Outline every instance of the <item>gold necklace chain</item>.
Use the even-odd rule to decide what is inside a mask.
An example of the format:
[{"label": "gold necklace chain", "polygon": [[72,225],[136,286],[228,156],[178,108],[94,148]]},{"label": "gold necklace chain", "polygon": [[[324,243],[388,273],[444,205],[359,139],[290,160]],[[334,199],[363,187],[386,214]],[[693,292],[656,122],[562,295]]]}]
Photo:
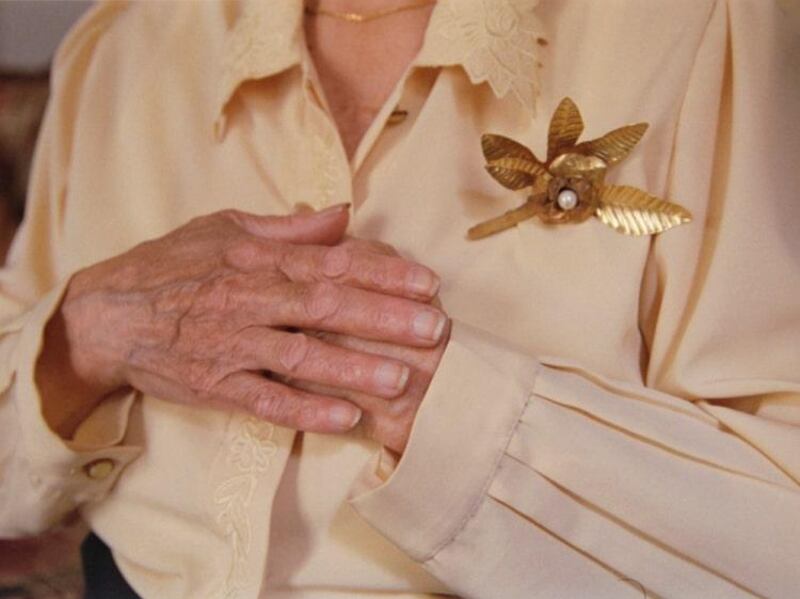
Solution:
[{"label": "gold necklace chain", "polygon": [[345,12],[340,12],[319,8],[312,8],[306,4],[305,9],[306,14],[317,16],[326,16],[342,20],[353,23],[362,23],[371,21],[392,15],[402,12],[419,9],[435,4],[437,0],[422,0],[413,3],[383,10],[365,13]]}]

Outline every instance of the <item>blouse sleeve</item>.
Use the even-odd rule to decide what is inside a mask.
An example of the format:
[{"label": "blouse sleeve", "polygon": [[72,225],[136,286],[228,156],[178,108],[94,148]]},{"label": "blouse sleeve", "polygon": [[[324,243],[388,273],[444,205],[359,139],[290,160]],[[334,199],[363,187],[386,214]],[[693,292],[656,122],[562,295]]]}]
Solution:
[{"label": "blouse sleeve", "polygon": [[527,355],[492,335],[456,323],[450,343],[419,412],[406,453],[397,465],[386,453],[365,472],[353,494],[352,505],[368,521],[461,596],[478,598],[591,597],[791,597],[800,589],[800,307],[800,206],[798,202],[800,142],[800,45],[776,6],[758,0],[718,1],[696,58],[683,105],[672,155],[669,195],[690,206],[695,218],[690,235],[662,235],[654,241],[642,292],[641,327],[649,352],[644,385],[609,380],[565,359],[545,359]]},{"label": "blouse sleeve", "polygon": [[50,101],[44,119],[34,160],[25,218],[12,247],[7,265],[0,272],[0,455],[0,538],[36,534],[56,523],[80,503],[98,499],[106,494],[124,466],[138,455],[139,448],[117,446],[124,434],[132,393],[110,397],[81,424],[71,439],[62,439],[48,425],[43,415],[42,404],[34,375],[46,325],[59,306],[68,281],[60,272],[61,225],[67,193],[70,146],[79,117],[83,74],[89,69],[95,44],[118,8],[107,3],[94,9],[73,31],[59,50],[54,71]]}]

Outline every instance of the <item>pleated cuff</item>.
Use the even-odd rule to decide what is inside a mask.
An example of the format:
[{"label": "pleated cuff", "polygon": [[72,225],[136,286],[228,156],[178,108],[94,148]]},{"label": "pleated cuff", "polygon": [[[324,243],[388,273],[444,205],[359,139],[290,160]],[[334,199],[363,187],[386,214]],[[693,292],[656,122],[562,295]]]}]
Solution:
[{"label": "pleated cuff", "polygon": [[351,503],[361,516],[415,560],[426,561],[452,540],[478,510],[531,392],[540,367],[537,361],[488,334],[461,323],[454,322],[450,341],[417,415],[406,450],[393,472],[384,455],[370,465],[352,490]]}]

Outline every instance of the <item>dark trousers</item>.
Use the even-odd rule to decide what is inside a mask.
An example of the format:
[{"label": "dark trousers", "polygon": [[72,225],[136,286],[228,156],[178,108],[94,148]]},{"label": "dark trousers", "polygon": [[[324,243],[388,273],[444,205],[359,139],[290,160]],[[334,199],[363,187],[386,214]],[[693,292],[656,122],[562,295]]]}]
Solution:
[{"label": "dark trousers", "polygon": [[110,550],[101,539],[91,532],[81,544],[81,556],[84,574],[85,590],[84,599],[141,599],[127,583],[117,567]]}]

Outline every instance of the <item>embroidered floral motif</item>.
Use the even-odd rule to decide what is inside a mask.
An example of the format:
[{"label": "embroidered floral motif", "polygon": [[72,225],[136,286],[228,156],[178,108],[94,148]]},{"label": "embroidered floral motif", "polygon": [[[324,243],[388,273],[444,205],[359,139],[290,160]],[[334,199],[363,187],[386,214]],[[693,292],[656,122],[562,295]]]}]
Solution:
[{"label": "embroidered floral motif", "polygon": [[462,64],[472,83],[488,82],[497,97],[503,97],[510,93],[514,95],[526,109],[533,111],[539,91],[538,75],[539,61],[539,51],[537,40],[542,36],[543,28],[535,12],[538,0],[477,0],[470,2],[455,0],[444,0],[439,3],[431,18],[429,37],[421,55],[422,60],[450,64]]},{"label": "embroidered floral motif", "polygon": [[255,475],[239,475],[226,481],[217,488],[214,497],[215,502],[221,507],[217,519],[227,535],[231,553],[231,563],[225,582],[224,597],[236,597],[238,592],[243,589],[247,571],[247,562],[246,558],[250,550],[252,535],[247,509],[252,499],[255,483]]},{"label": "embroidered floral motif", "polygon": [[334,141],[316,133],[312,137],[312,149],[314,178],[317,183],[319,191],[319,206],[322,207],[332,204],[335,196],[336,188],[337,173],[334,149]]},{"label": "embroidered floral motif", "polygon": [[237,597],[244,588],[249,578],[247,560],[250,552],[252,540],[252,528],[249,516],[249,512],[258,480],[258,475],[268,469],[271,459],[278,450],[272,439],[274,432],[273,425],[248,416],[240,424],[228,447],[226,461],[235,468],[237,473],[220,483],[214,492],[214,502],[218,507],[217,520],[228,539],[231,553],[230,567],[226,577],[223,596],[227,599]]},{"label": "embroidered floral motif", "polygon": [[268,468],[270,460],[275,454],[277,448],[271,440],[274,430],[274,426],[251,419],[245,421],[240,432],[234,439],[230,449],[229,458],[230,463],[243,472],[263,472]]}]

